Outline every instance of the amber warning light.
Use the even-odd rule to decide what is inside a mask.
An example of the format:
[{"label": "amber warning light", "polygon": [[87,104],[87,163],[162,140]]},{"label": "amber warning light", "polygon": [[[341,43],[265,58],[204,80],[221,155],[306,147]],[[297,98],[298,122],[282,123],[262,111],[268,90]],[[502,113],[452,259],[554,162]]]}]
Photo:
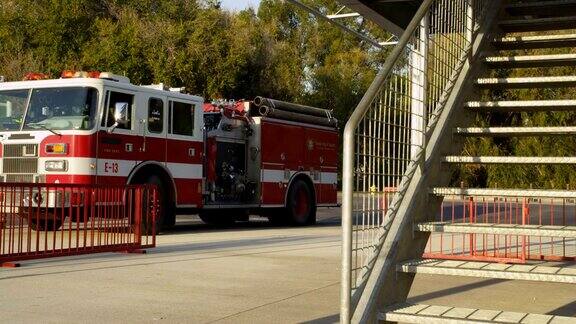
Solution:
[{"label": "amber warning light", "polygon": [[25,75],[24,80],[25,81],[32,81],[49,79],[49,76],[45,74],[41,73],[29,73]]},{"label": "amber warning light", "polygon": [[46,145],[45,149],[46,153],[51,154],[66,154],[67,152],[67,144],[61,143],[63,144],[58,143],[60,144],[50,144]]},{"label": "amber warning light", "polygon": [[97,71],[80,71],[66,70],[62,72],[61,77],[62,78],[64,79],[69,78],[100,78],[101,72]]}]

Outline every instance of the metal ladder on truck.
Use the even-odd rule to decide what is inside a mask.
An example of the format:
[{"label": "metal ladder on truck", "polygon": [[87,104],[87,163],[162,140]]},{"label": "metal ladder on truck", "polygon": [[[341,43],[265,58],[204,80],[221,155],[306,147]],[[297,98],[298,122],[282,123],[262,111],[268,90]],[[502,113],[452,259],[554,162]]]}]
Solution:
[{"label": "metal ladder on truck", "polygon": [[[451,276],[531,281],[544,285],[551,282],[572,285],[576,297],[576,209],[566,210],[565,203],[573,207],[576,191],[554,186],[554,170],[565,170],[575,175],[576,163],[575,145],[560,150],[557,143],[574,143],[576,100],[566,89],[576,86],[576,53],[570,50],[576,43],[576,0],[524,1],[456,0],[424,0],[347,124],[344,135],[343,206],[343,245],[341,319],[343,323],[387,322],[444,323],[576,323],[576,318],[526,312],[512,312],[502,309],[412,304],[406,302],[416,273]],[[474,170],[487,173],[490,186],[469,188],[459,184],[463,179],[463,166],[474,166]],[[461,235],[460,252],[451,254],[444,241],[434,248],[433,239],[442,235]],[[499,186],[494,178],[499,175],[518,174],[513,186]],[[437,258],[425,258],[426,252],[438,247]],[[549,175],[552,179],[535,179],[538,172]],[[501,213],[514,214],[505,220],[496,217]],[[443,212],[452,212],[453,219],[444,217]],[[517,209],[506,207],[513,201]]]}]

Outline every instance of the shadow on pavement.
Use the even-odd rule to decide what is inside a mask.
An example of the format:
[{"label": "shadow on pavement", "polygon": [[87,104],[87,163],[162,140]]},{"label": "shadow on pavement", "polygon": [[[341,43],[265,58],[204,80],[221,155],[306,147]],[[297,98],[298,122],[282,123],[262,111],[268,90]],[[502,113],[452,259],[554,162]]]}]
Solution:
[{"label": "shadow on pavement", "polygon": [[[282,244],[281,246],[301,245],[323,243],[336,243],[340,241],[332,239],[322,236],[296,236],[294,237],[282,237],[260,238],[250,238],[234,240],[223,240],[219,242],[199,243],[194,243],[172,244],[164,246],[159,246],[153,249],[151,249],[149,254],[156,254],[177,252],[194,251],[202,250],[203,251],[208,251],[216,249],[220,249],[233,248],[236,252],[236,247],[239,251],[243,250],[240,248],[251,246],[255,248],[258,247],[263,247],[284,243],[294,243],[292,244]],[[304,243],[307,241],[313,241],[309,243]]]},{"label": "shadow on pavement", "polygon": [[300,322],[303,324],[327,324],[338,323],[339,321],[339,314],[336,314],[332,315],[316,319],[310,321]]},{"label": "shadow on pavement", "polygon": [[[264,229],[292,229],[297,227],[277,225],[271,223],[263,218],[259,218],[251,217],[250,221],[246,222],[238,222],[233,225],[227,226],[218,226],[205,224],[200,219],[195,216],[181,216],[175,227],[169,229],[161,233],[161,235],[171,235],[188,234],[191,232],[215,232],[259,230]],[[317,225],[306,226],[302,228],[317,227],[323,227],[340,226],[341,222],[340,213],[328,216],[318,215]]]},{"label": "shadow on pavement", "polygon": [[547,313],[549,315],[563,316],[572,317],[576,316],[576,301],[574,301],[567,304]]},{"label": "shadow on pavement", "polygon": [[436,291],[421,295],[410,297],[408,300],[409,303],[413,303],[417,304],[431,299],[443,297],[457,294],[463,292],[475,289],[493,285],[503,282],[507,280],[495,279],[490,279],[478,282]]},{"label": "shadow on pavement", "polygon": [[[283,252],[298,251],[313,249],[318,249],[317,243],[330,243],[333,245],[327,245],[322,247],[336,247],[340,246],[339,240],[320,242],[300,243],[277,245],[270,249],[261,251],[262,245],[258,246],[249,247],[242,249],[234,250],[232,254],[223,252],[232,252],[222,250],[223,254],[210,254],[211,251],[197,252],[191,255],[181,255],[177,257],[168,255],[166,257],[158,256],[153,259],[146,259],[140,258],[132,261],[139,261],[127,264],[112,264],[120,261],[131,261],[129,260],[105,260],[85,262],[75,262],[85,260],[79,258],[67,261],[73,261],[67,265],[101,265],[95,267],[67,270],[59,270],[51,272],[33,273],[20,275],[18,272],[10,272],[6,271],[5,273],[13,273],[16,275],[0,277],[0,281],[19,278],[23,278],[65,274],[70,273],[86,272],[98,270],[104,270],[128,268],[143,266],[166,264],[213,259],[222,259],[231,257],[235,257]],[[186,248],[185,251],[197,251],[197,246],[193,244],[185,244]],[[97,258],[107,254],[95,254],[89,256]],[[49,268],[50,266],[41,266],[35,268]],[[51,267],[62,267],[61,263],[60,265],[54,265]],[[112,265],[102,265],[104,264],[110,264]]]}]

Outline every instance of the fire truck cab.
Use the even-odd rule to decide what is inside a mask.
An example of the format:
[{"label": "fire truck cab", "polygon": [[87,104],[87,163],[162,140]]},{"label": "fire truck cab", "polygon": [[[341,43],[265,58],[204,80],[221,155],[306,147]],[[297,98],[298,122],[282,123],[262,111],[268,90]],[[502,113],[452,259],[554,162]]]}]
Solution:
[{"label": "fire truck cab", "polygon": [[338,137],[336,128],[250,114],[251,104],[247,102],[219,104],[206,108],[203,98],[181,93],[179,89],[168,89],[162,85],[146,86],[133,85],[127,78],[107,73],[65,73],[59,80],[33,76],[31,81],[0,82],[0,180],[5,182],[103,184],[129,184],[150,183],[158,185],[161,208],[158,226],[174,225],[177,208],[195,211],[207,223],[227,223],[247,219],[249,214],[257,214],[278,221],[301,225],[315,223],[316,206],[336,206]]}]

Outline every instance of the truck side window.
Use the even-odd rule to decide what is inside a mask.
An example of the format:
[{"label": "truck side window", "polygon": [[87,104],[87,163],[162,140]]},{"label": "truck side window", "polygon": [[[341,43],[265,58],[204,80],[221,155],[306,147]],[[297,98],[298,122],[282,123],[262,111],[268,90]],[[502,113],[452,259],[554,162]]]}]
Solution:
[{"label": "truck side window", "polygon": [[175,101],[170,101],[171,113],[171,133],[176,135],[180,135],[193,136],[194,126],[194,107],[192,104],[179,102]]},{"label": "truck side window", "polygon": [[110,92],[110,97],[106,115],[107,117],[106,127],[112,127],[115,123],[114,114],[114,110],[117,103],[128,103],[128,114],[129,118],[128,123],[122,125],[118,125],[116,129],[132,129],[132,117],[131,119],[133,109],[134,101],[134,95],[116,92]]},{"label": "truck side window", "polygon": [[148,119],[148,128],[149,132],[154,133],[162,133],[163,129],[163,124],[164,104],[163,100],[156,98],[149,98]]}]

